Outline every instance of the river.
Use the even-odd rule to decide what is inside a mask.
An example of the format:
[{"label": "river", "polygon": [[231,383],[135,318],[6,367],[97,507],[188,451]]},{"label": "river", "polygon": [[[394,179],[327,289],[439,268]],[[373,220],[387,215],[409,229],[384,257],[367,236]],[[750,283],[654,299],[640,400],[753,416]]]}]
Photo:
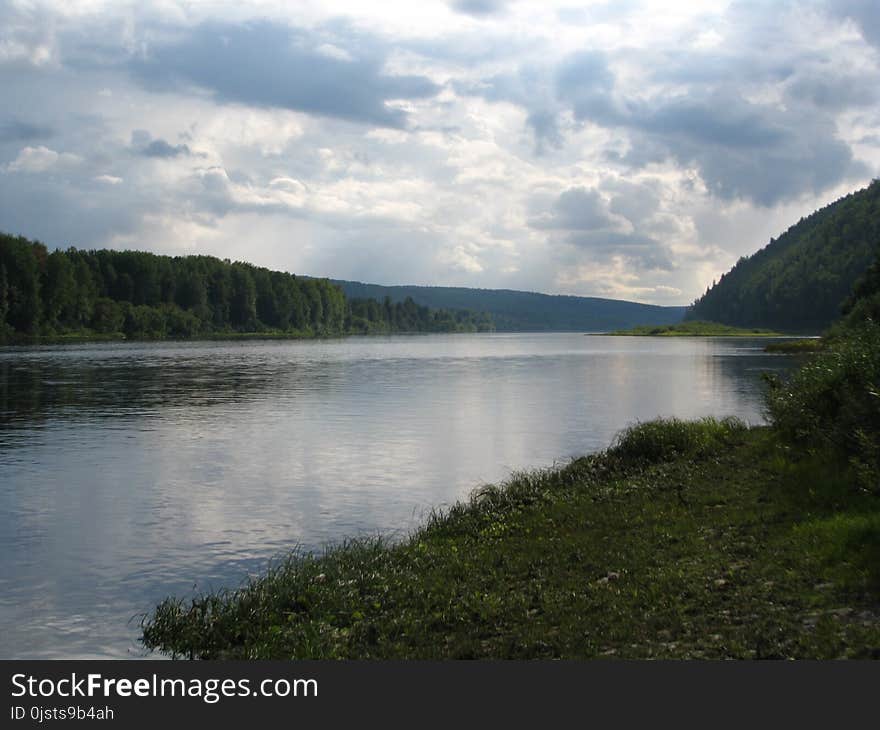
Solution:
[{"label": "river", "polygon": [[315,341],[170,342],[0,348],[0,658],[125,658],[145,655],[138,643],[140,617],[165,596],[236,585],[290,548],[315,550],[346,537],[376,534],[402,536],[422,521],[427,511],[462,498],[479,484],[503,480],[512,470],[553,465],[607,446],[625,425],[660,415],[686,417],[736,415],[752,423],[762,422],[762,371],[787,369],[791,358],[763,354],[764,340],[725,338],[633,338],[544,333],[370,337]]}]

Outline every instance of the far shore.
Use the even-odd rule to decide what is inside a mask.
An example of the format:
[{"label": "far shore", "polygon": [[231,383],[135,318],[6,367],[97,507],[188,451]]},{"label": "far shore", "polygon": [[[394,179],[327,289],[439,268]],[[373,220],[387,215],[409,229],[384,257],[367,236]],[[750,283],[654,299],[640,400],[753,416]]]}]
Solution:
[{"label": "far shore", "polygon": [[613,336],[685,337],[787,337],[783,333],[761,328],[741,328],[712,322],[698,321],[692,321],[669,325],[641,325],[629,329],[617,330],[602,334]]}]

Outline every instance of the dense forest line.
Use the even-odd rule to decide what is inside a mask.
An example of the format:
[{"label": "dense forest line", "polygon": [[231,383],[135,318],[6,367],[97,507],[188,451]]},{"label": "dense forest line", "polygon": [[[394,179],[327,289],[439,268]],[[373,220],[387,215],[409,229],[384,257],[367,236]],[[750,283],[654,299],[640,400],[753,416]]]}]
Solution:
[{"label": "dense forest line", "polygon": [[880,180],[875,180],[869,187],[848,195],[804,218],[752,256],[743,258],[688,309],[686,319],[705,320],[743,327],[761,326],[786,331],[817,332],[826,328],[840,315],[841,307],[852,292],[854,284],[880,253]]},{"label": "dense forest line", "polygon": [[660,306],[620,300],[562,295],[551,295],[532,292],[455,287],[411,286],[384,286],[344,280],[334,280],[343,290],[348,297],[382,299],[386,297],[397,303],[410,298],[422,306],[448,308],[487,312],[491,316],[497,331],[582,331],[602,332],[642,325],[668,325],[678,323],[683,319],[686,308],[682,306]]},{"label": "dense forest line", "polygon": [[58,249],[50,252],[42,243],[0,233],[0,341],[28,338],[66,336],[124,336],[128,338],[181,338],[239,333],[272,333],[307,336],[403,332],[439,332],[486,331],[494,328],[489,314],[421,306],[410,300],[399,302],[347,298],[340,288],[327,280],[304,277],[207,256],[171,257],[136,251]]}]

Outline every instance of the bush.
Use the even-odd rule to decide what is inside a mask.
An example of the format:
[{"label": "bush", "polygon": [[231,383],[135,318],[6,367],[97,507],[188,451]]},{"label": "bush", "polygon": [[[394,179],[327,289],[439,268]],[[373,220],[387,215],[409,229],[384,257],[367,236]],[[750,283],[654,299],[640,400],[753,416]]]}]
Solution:
[{"label": "bush", "polygon": [[139,338],[144,337],[160,339],[166,335],[166,325],[164,313],[156,308],[144,305],[130,307],[126,312],[123,330],[127,337]]},{"label": "bush", "polygon": [[95,303],[91,320],[91,327],[95,332],[102,333],[113,333],[120,332],[124,326],[125,318],[125,313],[120,305],[116,302],[108,298],[98,298]]},{"label": "bush", "polygon": [[770,388],[767,398],[768,418],[782,438],[791,445],[809,449],[828,449],[854,466],[862,485],[877,489],[880,481],[880,360],[880,326],[868,322],[837,336],[827,349],[802,367],[787,381],[769,377]]},{"label": "bush", "polygon": [[731,417],[723,419],[707,418],[695,421],[686,421],[675,418],[655,420],[634,425],[619,434],[608,454],[634,463],[658,463],[684,456],[691,457],[700,457],[727,443],[732,437],[745,431],[747,427],[741,420]]},{"label": "bush", "polygon": [[191,311],[182,309],[176,305],[166,304],[162,308],[162,313],[165,319],[165,330],[169,337],[184,339],[193,337],[199,334],[202,329],[202,324],[198,317]]}]

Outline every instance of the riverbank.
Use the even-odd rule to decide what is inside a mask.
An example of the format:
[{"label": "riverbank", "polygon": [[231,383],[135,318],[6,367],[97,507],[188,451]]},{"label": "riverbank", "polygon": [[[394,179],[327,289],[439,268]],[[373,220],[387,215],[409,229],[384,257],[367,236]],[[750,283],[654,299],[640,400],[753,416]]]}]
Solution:
[{"label": "riverbank", "polygon": [[792,339],[779,342],[768,343],[764,348],[765,352],[781,354],[807,354],[819,352],[825,349],[826,343],[822,338],[816,337],[814,338]]},{"label": "riverbank", "polygon": [[0,340],[0,346],[26,346],[126,342],[136,343],[141,342],[186,342],[288,340],[330,340],[358,336],[421,335],[444,334],[474,334],[474,330],[428,332],[426,331],[366,332],[348,331],[340,333],[315,334],[310,332],[294,331],[222,332],[204,333],[187,337],[178,337],[168,336],[156,337],[138,336],[132,337],[119,333],[79,333],[59,335],[33,336],[16,335],[6,340]]},{"label": "riverbank", "polygon": [[649,336],[672,337],[701,337],[712,336],[735,337],[784,337],[785,335],[771,330],[758,328],[739,328],[712,322],[698,321],[689,321],[676,324],[659,326],[648,325],[638,326],[630,329],[613,331],[605,334],[616,336]]},{"label": "riverbank", "polygon": [[577,460],[560,469],[515,475],[507,484],[480,489],[469,502],[432,515],[425,526],[405,540],[394,544],[381,539],[346,543],[319,555],[291,556],[239,590],[165,601],[143,624],[144,644],[173,656],[212,658],[794,658],[876,657],[880,652],[880,514],[877,496],[855,488],[847,468],[824,454],[798,457],[769,428],[746,428],[739,422],[707,420],[695,423],[666,421],[643,424],[627,431],[610,450]]}]

